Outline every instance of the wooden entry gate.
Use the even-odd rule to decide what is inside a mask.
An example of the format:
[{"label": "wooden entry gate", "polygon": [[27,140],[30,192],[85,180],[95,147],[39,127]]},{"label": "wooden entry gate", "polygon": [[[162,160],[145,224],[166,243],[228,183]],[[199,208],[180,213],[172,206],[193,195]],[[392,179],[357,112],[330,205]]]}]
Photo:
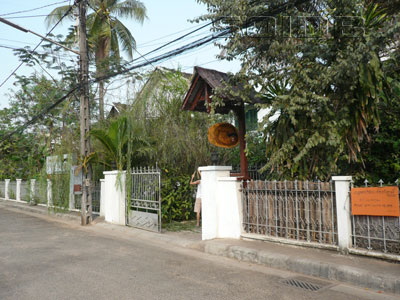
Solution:
[{"label": "wooden entry gate", "polygon": [[136,168],[132,170],[131,177],[131,185],[130,198],[127,204],[127,222],[128,226],[135,227],[152,231],[161,232],[161,171],[157,168]]}]

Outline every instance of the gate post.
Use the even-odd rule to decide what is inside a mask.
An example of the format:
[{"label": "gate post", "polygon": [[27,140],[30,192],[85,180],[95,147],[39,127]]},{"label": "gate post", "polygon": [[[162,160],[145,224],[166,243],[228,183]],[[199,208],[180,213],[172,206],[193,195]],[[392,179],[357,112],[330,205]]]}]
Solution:
[{"label": "gate post", "polygon": [[5,199],[8,200],[9,198],[9,187],[10,179],[5,179]]},{"label": "gate post", "polygon": [[17,201],[21,201],[21,185],[22,179],[16,179],[16,199]]},{"label": "gate post", "polygon": [[206,240],[216,238],[218,235],[218,223],[217,200],[217,195],[218,177],[229,177],[230,175],[231,166],[206,166],[204,167],[199,167],[199,171],[201,172],[201,178],[202,206],[201,210],[202,224],[202,240]]},{"label": "gate post", "polygon": [[125,186],[126,178],[126,171],[107,171],[103,172],[104,176],[105,193],[104,203],[105,209],[104,211],[105,221],[115,224],[122,225],[126,225],[126,184]]},{"label": "gate post", "polygon": [[351,230],[352,226],[351,221],[350,198],[350,184],[353,176],[333,176],[332,179],[335,183],[336,208],[337,214],[338,245],[340,251],[344,254],[348,254],[350,247],[351,249],[352,243]]}]

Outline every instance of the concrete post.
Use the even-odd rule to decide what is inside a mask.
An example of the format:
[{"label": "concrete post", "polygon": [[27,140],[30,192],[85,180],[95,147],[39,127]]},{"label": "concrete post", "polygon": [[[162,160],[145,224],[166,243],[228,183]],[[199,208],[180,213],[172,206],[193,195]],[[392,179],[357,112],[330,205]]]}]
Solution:
[{"label": "concrete post", "polygon": [[52,183],[50,179],[47,179],[47,205],[48,207],[52,207],[53,206],[52,191]]},{"label": "concrete post", "polygon": [[100,179],[100,216],[104,217],[105,215],[105,179]]},{"label": "concrete post", "polygon": [[333,176],[332,179],[335,184],[336,206],[337,216],[338,238],[338,244],[340,252],[347,254],[352,245],[352,241],[351,230],[352,226],[351,222],[350,199],[350,186],[352,178],[351,176]]},{"label": "concrete post", "polygon": [[218,220],[216,194],[217,196],[217,178],[222,177],[229,177],[230,175],[231,166],[206,166],[204,167],[199,167],[201,174],[202,203],[202,239],[204,240],[213,239],[217,237],[217,232]]},{"label": "concrete post", "polygon": [[10,179],[5,179],[5,199],[7,199],[8,201],[9,197],[9,187]]},{"label": "concrete post", "polygon": [[36,179],[31,179],[30,184],[31,182],[30,195],[30,205],[34,205],[36,204],[35,201],[35,189]]},{"label": "concrete post", "polygon": [[126,190],[125,186],[126,178],[126,171],[109,171],[107,172],[103,172],[104,176],[104,187],[105,191],[104,196],[104,211],[105,221],[115,224],[122,225],[126,225]]},{"label": "concrete post", "polygon": [[16,179],[16,199],[17,201],[21,201],[21,187],[22,179]]},{"label": "concrete post", "polygon": [[242,231],[242,208],[240,186],[240,181],[238,181],[236,177],[219,177],[217,180],[216,205],[217,205],[217,238],[229,238],[240,239]]}]

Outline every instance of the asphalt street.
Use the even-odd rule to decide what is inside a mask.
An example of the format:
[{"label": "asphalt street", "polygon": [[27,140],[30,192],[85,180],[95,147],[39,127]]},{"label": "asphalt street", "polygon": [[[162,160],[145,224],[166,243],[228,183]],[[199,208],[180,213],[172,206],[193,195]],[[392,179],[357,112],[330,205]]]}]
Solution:
[{"label": "asphalt street", "polygon": [[[344,285],[335,282],[316,279],[293,273],[237,261],[171,245],[137,239],[130,239],[123,236],[124,232],[116,230],[114,234],[103,234],[101,230],[89,230],[71,222],[54,220],[47,216],[39,217],[33,214],[20,212],[0,207],[0,300],[15,299],[154,299],[332,299],[397,299],[392,296],[379,294],[367,290]],[[290,279],[320,287],[315,291],[292,286]]]}]

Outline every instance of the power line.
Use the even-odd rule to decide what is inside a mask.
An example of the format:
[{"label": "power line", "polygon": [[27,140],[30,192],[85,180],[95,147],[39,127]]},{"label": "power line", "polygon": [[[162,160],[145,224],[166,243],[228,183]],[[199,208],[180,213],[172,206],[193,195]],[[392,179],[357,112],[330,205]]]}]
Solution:
[{"label": "power line", "polygon": [[31,9],[20,11],[14,12],[3,14],[0,15],[0,17],[11,15],[22,13],[29,12],[37,10],[48,7],[56,5],[67,2],[71,2],[69,0],[65,0],[63,1],[62,1],[54,3],[39,7]]},{"label": "power line", "polygon": [[[157,62],[176,56],[182,53],[198,47],[205,44],[217,39],[221,38],[225,35],[231,32],[230,27],[221,31],[220,33],[211,35],[210,37],[203,38],[174,50],[150,59],[145,62],[132,66],[124,70],[119,71],[111,73],[107,75],[90,80],[89,83],[96,83],[102,80],[106,80],[119,75],[127,73],[135,69],[143,67],[151,64]],[[46,113],[50,111],[62,102],[76,91],[82,87],[78,84],[68,91],[66,95],[60,98],[54,103],[35,116],[29,121],[20,126],[20,127],[9,134],[7,134],[3,140],[6,140],[16,133],[19,132],[28,126],[34,123],[42,116]],[[293,2],[289,2],[284,4],[279,7],[273,9],[269,14],[274,15],[281,13],[289,5],[297,5],[305,3],[311,0],[294,0]],[[163,46],[158,48],[163,48],[164,46],[169,45],[172,41]],[[158,49],[156,49],[145,54],[146,55],[153,52]],[[247,23],[251,25],[251,20]],[[131,64],[132,62],[125,65]]]},{"label": "power line", "polygon": [[[0,48],[3,48],[13,50],[18,50],[27,52],[31,55],[35,54],[34,53],[34,51],[26,48],[17,47],[3,44],[0,44]],[[61,57],[57,55],[50,52],[43,51],[41,52],[36,51],[35,53],[39,54],[40,55],[47,55],[50,57],[68,61],[70,61],[73,59],[71,58]]]},{"label": "power line", "polygon": [[[142,47],[149,44],[150,43],[152,43],[156,41],[161,40],[167,37],[172,36],[179,33],[201,26],[204,26],[201,24],[199,24],[194,26],[175,32],[161,37],[142,43],[141,46]],[[211,25],[211,23],[207,23],[210,25]],[[159,44],[163,44],[161,43],[156,43]],[[153,46],[156,44],[151,45]]]},{"label": "power line", "polygon": [[[49,35],[64,18],[64,17],[68,15],[72,9],[76,4],[76,2],[74,2],[74,4],[69,7],[69,8],[59,20],[51,29],[45,36],[46,37]],[[25,62],[21,62],[13,72],[0,84],[0,89],[9,79],[24,63]],[[43,37],[41,40],[35,47],[32,51],[34,51],[41,45],[44,40]]]},{"label": "power line", "polygon": [[36,18],[43,17],[54,16],[57,14],[47,14],[49,15],[43,14],[45,15],[35,15],[21,16],[7,17],[3,19],[23,19]]}]

